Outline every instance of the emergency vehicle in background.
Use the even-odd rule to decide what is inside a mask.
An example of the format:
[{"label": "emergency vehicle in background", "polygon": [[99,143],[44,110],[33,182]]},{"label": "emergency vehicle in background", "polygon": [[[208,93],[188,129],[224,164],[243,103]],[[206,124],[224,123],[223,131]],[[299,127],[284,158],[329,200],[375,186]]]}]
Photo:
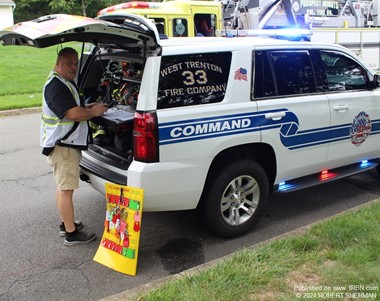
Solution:
[{"label": "emergency vehicle in background", "polygon": [[[146,17],[154,21],[160,33],[170,37],[175,36],[186,37],[200,36],[231,35],[272,36],[284,38],[285,35],[291,39],[304,39],[319,42],[325,42],[339,44],[348,48],[361,57],[374,69],[380,69],[380,0],[367,1],[363,0],[356,1],[350,0],[237,0],[203,1],[170,0],[162,2],[128,2],[105,8],[98,12],[98,18],[122,24],[123,20],[123,14],[130,13]],[[287,30],[291,28],[291,33]]]},{"label": "emergency vehicle in background", "polygon": [[141,1],[124,3],[105,8],[98,12],[97,17],[99,19],[110,21],[119,24],[123,24],[124,20],[125,13],[140,15],[152,20],[155,24],[159,33],[171,37],[215,36],[217,31],[222,29],[223,18],[221,2],[205,1],[192,1],[174,0],[176,1],[154,2],[145,2]]},{"label": "emergency vehicle in background", "polygon": [[270,31],[274,29],[289,28],[307,28],[311,29],[310,40],[316,42],[325,42],[339,44],[346,47],[361,57],[374,69],[380,69],[380,0],[374,0],[370,1],[362,0],[251,0],[226,0],[223,5],[224,19],[230,23],[229,29],[239,30],[239,35],[244,35],[249,34],[249,30]]}]

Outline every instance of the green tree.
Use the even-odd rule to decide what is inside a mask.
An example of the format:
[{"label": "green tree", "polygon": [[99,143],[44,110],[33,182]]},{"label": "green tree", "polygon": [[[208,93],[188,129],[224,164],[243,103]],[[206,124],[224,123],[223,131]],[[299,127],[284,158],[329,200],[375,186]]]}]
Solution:
[{"label": "green tree", "polygon": [[102,9],[106,7],[128,1],[108,0],[37,0],[12,0],[16,3],[16,8],[14,12],[14,19],[15,23],[35,19],[41,16],[52,14],[60,13],[67,14],[82,15],[92,17],[96,17],[97,12]]},{"label": "green tree", "polygon": [[86,16],[95,17],[98,10],[103,9],[105,4],[104,1],[90,0],[56,0],[49,3],[53,13],[61,13],[81,15]]},{"label": "green tree", "polygon": [[14,22],[17,23],[23,21],[34,19],[40,16],[47,15],[51,13],[49,5],[48,5],[50,1],[46,0],[12,0],[16,3],[16,7],[14,11]]}]

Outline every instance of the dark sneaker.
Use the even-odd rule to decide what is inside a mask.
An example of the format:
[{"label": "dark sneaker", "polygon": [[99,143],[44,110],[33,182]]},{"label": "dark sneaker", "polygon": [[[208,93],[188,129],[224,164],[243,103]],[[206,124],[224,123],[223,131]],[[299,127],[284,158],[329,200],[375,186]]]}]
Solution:
[{"label": "dark sneaker", "polygon": [[[66,232],[65,226],[62,224],[60,225],[59,226],[59,235],[60,237],[64,237]],[[74,222],[76,230],[80,230],[84,227],[83,223],[79,221],[76,221]]]},{"label": "dark sneaker", "polygon": [[65,236],[64,245],[69,246],[70,246],[87,243],[93,241],[96,237],[96,235],[94,233],[88,234],[87,233],[76,230],[72,233],[66,233]]}]

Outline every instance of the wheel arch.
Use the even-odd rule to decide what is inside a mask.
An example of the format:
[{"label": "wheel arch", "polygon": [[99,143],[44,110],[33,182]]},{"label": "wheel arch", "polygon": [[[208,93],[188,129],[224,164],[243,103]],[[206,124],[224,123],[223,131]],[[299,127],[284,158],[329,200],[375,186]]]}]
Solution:
[{"label": "wheel arch", "polygon": [[273,149],[270,145],[263,143],[254,143],[250,144],[246,144],[232,147],[224,150],[219,153],[212,161],[207,175],[202,194],[210,181],[218,171],[218,167],[226,162],[232,162],[236,160],[243,159],[250,159],[255,161],[262,166],[266,173],[268,177],[268,182],[270,186],[270,192],[272,192],[273,186],[275,179],[277,170],[277,166],[275,153]]}]

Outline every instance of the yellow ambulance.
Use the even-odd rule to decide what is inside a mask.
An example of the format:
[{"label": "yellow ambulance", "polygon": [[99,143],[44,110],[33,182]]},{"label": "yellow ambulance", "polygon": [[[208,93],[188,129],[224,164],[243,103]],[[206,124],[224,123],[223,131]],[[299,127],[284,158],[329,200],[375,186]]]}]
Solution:
[{"label": "yellow ambulance", "polygon": [[174,1],[154,2],[150,2],[136,1],[123,3],[105,8],[98,12],[97,17],[99,19],[105,20],[120,24],[124,23],[123,14],[134,14],[143,16],[154,21],[159,33],[171,37],[215,36],[216,31],[222,29],[222,2],[206,1],[172,0]]}]

